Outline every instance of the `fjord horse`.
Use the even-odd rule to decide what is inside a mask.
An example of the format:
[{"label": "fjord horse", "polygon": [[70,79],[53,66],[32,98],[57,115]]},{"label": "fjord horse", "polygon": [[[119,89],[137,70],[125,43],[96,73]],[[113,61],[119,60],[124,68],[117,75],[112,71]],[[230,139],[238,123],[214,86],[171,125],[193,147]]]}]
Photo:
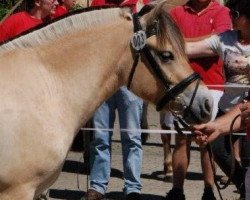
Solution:
[{"label": "fjord horse", "polygon": [[[187,81],[187,77],[193,77],[193,72],[188,64],[184,49],[184,42],[179,30],[166,12],[167,4],[163,2],[151,10],[134,19],[133,24],[131,14],[119,8],[115,8],[74,14],[20,37],[0,46],[0,161],[0,200],[31,200],[37,197],[56,180],[60,172],[72,142],[77,132],[87,121],[101,104],[122,86],[130,82],[130,89],[136,94],[147,101],[157,104],[159,109],[169,107],[163,104],[167,97],[166,93],[174,86]],[[190,116],[185,116],[189,120],[194,120],[198,122],[204,122],[210,120],[212,99],[206,86],[201,81],[195,95]],[[196,80],[185,84],[184,88],[170,95],[172,100],[178,94],[183,101],[183,107],[188,106],[196,88]],[[130,41],[136,26],[138,30],[138,24],[141,25],[140,31],[133,35],[135,40],[132,46]],[[141,34],[145,36],[147,31],[148,36],[137,39]],[[136,51],[136,47],[144,49]]]}]

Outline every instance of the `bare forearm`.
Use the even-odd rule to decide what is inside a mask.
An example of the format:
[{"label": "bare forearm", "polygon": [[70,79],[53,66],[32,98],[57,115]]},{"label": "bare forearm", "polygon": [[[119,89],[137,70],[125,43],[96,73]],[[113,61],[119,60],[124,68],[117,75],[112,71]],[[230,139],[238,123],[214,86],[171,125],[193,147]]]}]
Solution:
[{"label": "bare forearm", "polygon": [[195,58],[208,57],[217,55],[208,47],[208,46],[204,40],[200,40],[202,41],[190,42],[186,42],[186,53],[189,58]]},{"label": "bare forearm", "polygon": [[[230,131],[230,127],[235,117],[241,113],[239,108],[240,107],[236,106],[234,108],[224,115],[218,118],[213,122],[216,123],[220,133],[223,134],[228,134]],[[243,128],[241,122],[241,117],[237,117],[237,118],[234,123],[233,130],[233,131],[237,131]]]}]

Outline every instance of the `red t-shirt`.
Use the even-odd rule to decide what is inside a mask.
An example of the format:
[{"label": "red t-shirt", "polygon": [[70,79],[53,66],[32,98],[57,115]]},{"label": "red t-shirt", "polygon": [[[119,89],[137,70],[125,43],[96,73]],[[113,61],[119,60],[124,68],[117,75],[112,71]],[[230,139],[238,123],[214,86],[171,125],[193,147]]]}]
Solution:
[{"label": "red t-shirt", "polygon": [[20,12],[12,15],[5,20],[1,25],[0,23],[0,42],[10,39],[20,34],[25,31],[34,27],[42,23],[44,21],[31,17],[28,13],[24,11],[25,12]]},{"label": "red t-shirt", "polygon": [[57,6],[55,12],[52,16],[52,18],[56,18],[64,15],[69,12],[67,10],[64,6],[59,6],[61,5]]},{"label": "red t-shirt", "polygon": [[[136,4],[138,0],[125,0],[120,3],[115,3],[115,1],[101,0],[93,0],[91,4],[91,6],[102,6],[106,5],[115,6],[126,7],[126,6],[131,8],[132,12],[136,12]],[[151,1],[149,0],[143,0],[144,5],[145,4],[147,4]]]},{"label": "red t-shirt", "polygon": [[[185,6],[178,6],[174,8],[170,11],[171,16],[172,16],[180,28],[185,38],[194,38],[223,32],[227,30],[231,29],[231,19],[229,13],[229,9],[221,5],[216,1],[212,1],[211,5],[200,13],[195,12],[189,5],[189,1]],[[195,59],[191,59],[190,63],[194,71],[200,74],[205,84],[210,85],[224,85],[223,61],[218,57]],[[211,89],[223,90],[223,88],[210,88]]]}]

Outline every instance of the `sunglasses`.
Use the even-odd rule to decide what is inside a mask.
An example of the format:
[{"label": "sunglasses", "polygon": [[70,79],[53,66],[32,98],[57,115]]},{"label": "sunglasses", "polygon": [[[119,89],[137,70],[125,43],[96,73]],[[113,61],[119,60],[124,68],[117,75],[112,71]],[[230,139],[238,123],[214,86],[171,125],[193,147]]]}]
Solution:
[{"label": "sunglasses", "polygon": [[232,19],[237,19],[241,16],[240,15],[239,11],[234,10],[230,10],[230,15]]}]

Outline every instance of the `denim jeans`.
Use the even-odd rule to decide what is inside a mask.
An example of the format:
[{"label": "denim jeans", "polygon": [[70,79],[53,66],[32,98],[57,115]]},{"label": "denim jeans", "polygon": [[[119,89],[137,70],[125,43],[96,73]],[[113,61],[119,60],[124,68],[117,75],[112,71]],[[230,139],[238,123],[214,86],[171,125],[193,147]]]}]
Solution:
[{"label": "denim jeans", "polygon": [[[113,128],[115,119],[115,110],[117,109],[119,117],[120,128],[129,129],[140,129],[143,101],[129,91],[128,91],[126,87],[121,87],[115,94],[101,105],[96,112],[93,118],[93,123],[95,128],[105,129],[106,128]],[[90,148],[90,188],[95,190],[103,194],[106,192],[111,172],[111,139],[113,133],[108,131],[96,130],[94,133],[94,138]],[[134,192],[140,193],[142,186],[140,179],[142,162],[142,156],[141,131],[135,132],[122,132],[121,135],[122,152],[123,156],[124,184],[124,191],[125,195]]]}]

